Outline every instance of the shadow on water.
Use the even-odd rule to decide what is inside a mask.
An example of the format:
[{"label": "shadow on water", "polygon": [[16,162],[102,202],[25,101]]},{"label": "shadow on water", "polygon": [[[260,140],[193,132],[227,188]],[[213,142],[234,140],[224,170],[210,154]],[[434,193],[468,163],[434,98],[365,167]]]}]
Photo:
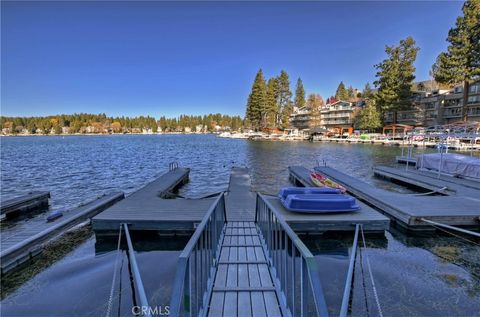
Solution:
[{"label": "shadow on water", "polygon": [[[368,269],[367,258],[370,264],[381,308],[384,316],[477,316],[480,310],[480,255],[477,243],[465,243],[459,238],[433,233],[429,236],[419,237],[408,237],[400,232],[386,232],[384,237],[366,235],[367,249],[363,248],[363,243],[360,237],[357,254],[351,302],[351,316],[379,316],[378,310]],[[339,315],[353,238],[353,234],[347,237],[330,236],[302,239],[316,257],[320,270],[320,274],[327,303],[331,315]]]},{"label": "shadow on water", "polygon": [[[105,239],[98,243],[90,230],[89,238],[57,262],[38,270],[35,275],[2,300],[1,311],[1,316],[101,316],[106,314],[110,296],[114,272],[116,267],[116,277],[113,287],[114,291],[111,303],[111,315],[117,316],[131,316],[133,307],[136,303],[133,294],[125,238],[123,237],[121,250],[117,252],[116,242],[111,242],[116,239]],[[179,254],[186,244],[188,237],[181,237],[157,239],[149,239],[132,233],[132,238],[138,264],[150,306],[164,307],[169,304]]]}]

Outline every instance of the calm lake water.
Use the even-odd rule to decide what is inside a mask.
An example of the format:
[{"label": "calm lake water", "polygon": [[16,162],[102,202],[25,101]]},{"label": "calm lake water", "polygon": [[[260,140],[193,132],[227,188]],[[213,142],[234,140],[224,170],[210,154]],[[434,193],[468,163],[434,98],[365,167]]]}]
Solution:
[{"label": "calm lake water", "polygon": [[[408,193],[407,189],[374,178],[371,169],[375,164],[393,165],[395,155],[400,155],[400,148],[375,145],[311,143],[307,142],[257,142],[217,138],[211,135],[179,135],[137,136],[116,136],[20,137],[1,138],[1,199],[7,199],[34,190],[48,190],[52,193],[51,209],[68,209],[115,189],[130,193],[167,171],[169,162],[176,161],[182,166],[191,167],[190,181],[179,193],[184,196],[197,197],[227,189],[230,168],[235,165],[249,166],[254,190],[274,195],[282,187],[288,184],[288,165],[315,166],[317,161],[325,160],[328,165],[380,187],[390,190]],[[358,261],[353,292],[352,311],[353,316],[378,316],[377,310],[365,263],[367,256],[370,262],[384,316],[480,316],[480,250],[478,245],[453,237],[434,235],[423,237],[410,237],[392,230],[381,237],[366,237],[368,247],[361,252],[363,261]],[[1,316],[92,316],[105,315],[112,281],[115,259],[119,256],[115,294],[112,305],[112,315],[129,316],[133,304],[126,255],[113,252],[99,252],[93,235],[65,257],[40,273],[1,301]],[[307,245],[317,257],[321,269],[321,277],[331,315],[338,315],[348,263],[348,254],[353,238],[349,235],[328,235],[321,238],[304,239]],[[159,243],[154,247],[142,247],[147,251],[139,253],[138,260],[144,279],[146,290],[151,302],[160,305],[168,304],[177,256],[184,245],[184,240],[174,244]]]}]

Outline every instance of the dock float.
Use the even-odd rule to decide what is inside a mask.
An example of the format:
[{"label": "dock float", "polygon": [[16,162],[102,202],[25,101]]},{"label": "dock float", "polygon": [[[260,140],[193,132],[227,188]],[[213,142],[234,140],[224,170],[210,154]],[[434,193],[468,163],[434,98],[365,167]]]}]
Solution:
[{"label": "dock float", "polygon": [[34,191],[22,196],[0,202],[0,213],[3,218],[7,219],[11,219],[18,216],[22,213],[32,211],[39,209],[44,209],[48,208],[49,204],[48,200],[50,197],[50,192],[46,191]]},{"label": "dock float", "polygon": [[443,223],[449,225],[471,227],[477,228],[480,224],[480,199],[466,196],[418,196],[410,194],[403,194],[390,192],[382,189],[377,188],[363,181],[345,174],[335,169],[328,167],[317,167],[314,169],[346,187],[347,192],[377,209],[390,216],[395,223],[407,229],[414,231],[433,230],[422,218]]},{"label": "dock float", "polygon": [[475,198],[480,197],[480,182],[472,180],[459,178],[440,174],[428,171],[423,171],[413,168],[408,170],[384,166],[377,166],[373,168],[374,175],[381,177],[394,180],[405,184],[423,188],[428,190],[433,191],[443,188],[447,188],[443,192],[448,195],[467,196],[473,197]]},{"label": "dock float", "polygon": [[417,160],[415,157],[401,156],[396,156],[395,160],[396,160],[397,163],[402,164],[407,164],[411,166],[416,166]]},{"label": "dock float", "polygon": [[[361,208],[359,211],[347,213],[311,214],[296,213],[288,211],[283,207],[278,198],[268,197],[267,199],[272,205],[284,218],[291,227],[297,232],[311,233],[329,231],[355,231],[355,224],[362,224],[365,232],[372,231],[382,231],[388,229],[390,221],[389,218],[383,215],[361,201],[357,201]],[[304,167],[298,166],[289,166],[290,181],[296,186],[311,187],[315,187],[310,178],[310,171]]]},{"label": "dock float", "polygon": [[198,199],[185,199],[181,198],[171,199],[165,199],[164,197],[170,196],[173,191],[181,186],[188,181],[190,169],[179,167],[167,172],[137,191],[133,193],[118,203],[107,209],[93,218],[92,223],[93,230],[97,233],[103,234],[116,233],[121,224],[128,223],[130,231],[151,230],[160,231],[166,233],[179,233],[183,232],[191,234],[200,222],[211,205],[215,200],[215,198]]},{"label": "dock float", "polygon": [[63,217],[56,221],[52,222],[45,222],[46,217],[36,217],[31,220],[17,223],[13,226],[8,228],[2,228],[0,260],[1,264],[1,273],[3,274],[26,262],[35,256],[41,253],[46,243],[50,240],[62,234],[67,230],[99,213],[120,200],[124,198],[123,192],[114,192],[100,197],[90,202],[64,213]]}]

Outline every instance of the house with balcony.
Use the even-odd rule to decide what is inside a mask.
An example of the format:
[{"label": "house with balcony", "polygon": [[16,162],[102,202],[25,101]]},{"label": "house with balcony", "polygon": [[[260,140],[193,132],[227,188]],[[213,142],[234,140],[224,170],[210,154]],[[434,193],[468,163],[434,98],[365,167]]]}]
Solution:
[{"label": "house with balcony", "polygon": [[356,106],[350,102],[344,101],[337,101],[337,102],[330,104],[325,105],[321,110],[321,120],[325,128],[330,131],[337,133],[342,134],[346,131],[349,133],[353,132],[354,117],[357,113],[360,108]]},{"label": "house with balcony", "polygon": [[305,107],[298,108],[294,108],[293,112],[290,116],[290,122],[292,127],[299,130],[300,131],[304,130],[308,130],[311,128],[313,128],[312,124],[314,120],[312,116],[312,112],[310,108],[305,106]]}]

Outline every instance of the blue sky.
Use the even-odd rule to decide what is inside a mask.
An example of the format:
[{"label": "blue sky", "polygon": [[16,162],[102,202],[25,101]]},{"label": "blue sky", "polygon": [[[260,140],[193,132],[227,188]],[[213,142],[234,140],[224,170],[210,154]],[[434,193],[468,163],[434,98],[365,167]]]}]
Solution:
[{"label": "blue sky", "polygon": [[215,112],[244,115],[246,100],[256,71],[262,67],[267,77],[276,75],[284,68],[290,75],[292,90],[298,77],[302,78],[307,93],[319,93],[325,98],[333,94],[340,80],[359,88],[374,80],[375,72],[373,66],[384,58],[384,47],[410,35],[414,37],[421,49],[416,62],[418,80],[428,79],[428,73],[437,55],[447,47],[446,36],[461,11],[462,2],[388,2],[171,2],[149,1],[142,2],[106,1],[75,2],[71,1],[23,2],[2,1],[1,24],[1,115],[18,115],[23,116],[81,112],[97,113],[104,112],[108,115],[129,115],[176,116],[180,114],[199,114]]}]

